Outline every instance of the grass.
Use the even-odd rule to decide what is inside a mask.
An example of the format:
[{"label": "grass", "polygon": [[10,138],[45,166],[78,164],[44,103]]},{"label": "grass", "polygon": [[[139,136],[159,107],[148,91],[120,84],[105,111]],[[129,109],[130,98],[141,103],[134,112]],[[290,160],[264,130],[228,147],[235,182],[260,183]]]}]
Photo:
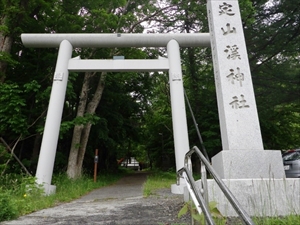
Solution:
[{"label": "grass", "polygon": [[89,177],[85,175],[78,179],[74,180],[70,179],[65,175],[62,174],[58,175],[54,175],[52,183],[57,187],[55,195],[46,196],[42,194],[44,193],[36,186],[34,177],[29,177],[24,175],[8,174],[0,178],[0,221],[10,220],[29,213],[46,208],[52,207],[58,204],[70,201],[78,198],[94,189],[106,186],[118,180],[122,176],[124,175],[124,171],[118,174],[100,174],[97,178],[97,182],[93,182],[93,177]]},{"label": "grass", "polygon": [[148,177],[146,182],[144,183],[143,190],[143,194],[146,198],[147,197],[154,194],[155,190],[163,188],[170,188],[172,183],[173,185],[176,181],[176,174],[173,172],[167,172],[153,171]]}]

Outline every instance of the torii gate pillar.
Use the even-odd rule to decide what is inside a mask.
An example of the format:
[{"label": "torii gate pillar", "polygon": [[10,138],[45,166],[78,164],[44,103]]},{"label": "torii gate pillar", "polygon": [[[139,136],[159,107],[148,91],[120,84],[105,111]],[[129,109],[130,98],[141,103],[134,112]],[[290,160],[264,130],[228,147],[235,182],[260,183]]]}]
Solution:
[{"label": "torii gate pillar", "polygon": [[[175,40],[171,40],[167,46],[167,50],[169,62],[169,78],[170,86],[171,106],[172,112],[173,134],[175,151],[176,167],[176,171],[184,167],[184,161],[185,155],[190,149],[189,145],[187,125],[186,114],[183,85],[182,74],[179,46]],[[183,185],[177,185],[175,184],[171,186],[171,192],[177,194],[183,194]],[[184,182],[180,180],[180,184],[184,184]]]},{"label": "torii gate pillar", "polygon": [[51,185],[54,164],[59,133],[62,116],[63,108],[65,100],[65,95],[67,86],[69,70],[68,72],[68,63],[71,58],[73,48],[69,41],[63,40],[60,45],[58,55],[54,77],[50,98],[42,142],[41,149],[39,157],[37,169],[36,173],[37,183],[44,186],[45,194],[50,194],[55,192],[57,186]]}]

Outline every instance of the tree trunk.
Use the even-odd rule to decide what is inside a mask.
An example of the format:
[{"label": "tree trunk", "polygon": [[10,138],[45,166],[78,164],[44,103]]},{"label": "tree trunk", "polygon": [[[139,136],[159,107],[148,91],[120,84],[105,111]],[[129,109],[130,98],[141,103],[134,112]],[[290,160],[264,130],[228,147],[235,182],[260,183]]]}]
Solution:
[{"label": "tree trunk", "polygon": [[[81,176],[82,166],[90,132],[92,124],[90,122],[84,126],[82,125],[75,125],[74,129],[73,136],[70,153],[68,163],[67,175],[71,178],[76,178]],[[102,72],[99,80],[97,88],[92,99],[88,104],[86,110],[86,114],[94,114],[96,109],[98,106],[102,97],[102,94],[104,89],[107,72]],[[82,104],[82,108],[78,109],[77,116],[84,116],[84,110],[86,106],[88,93],[89,89],[89,82],[90,78],[84,82],[82,90],[81,95],[84,93],[86,98],[84,108]],[[128,6],[130,5],[131,1],[127,1],[127,3],[124,9],[123,15],[126,14]],[[110,56],[114,55],[115,48],[110,52]],[[115,33],[119,32],[119,26],[121,20],[119,20],[118,28],[117,28]],[[90,58],[95,52],[94,51],[90,54]],[[80,101],[81,103],[81,98]]]},{"label": "tree trunk", "polygon": [[[13,42],[13,38],[9,35],[4,32],[0,32],[0,51],[2,56],[4,53],[4,58],[5,60],[5,55],[6,55],[10,54],[11,48]],[[5,79],[5,74],[7,66],[7,61],[2,59],[0,61],[0,83],[3,83]],[[0,25],[4,26],[6,22],[7,18],[7,16],[4,16],[0,18]]]},{"label": "tree trunk", "polygon": [[[67,175],[71,178],[76,178],[81,176],[83,160],[85,154],[91,127],[92,125],[90,122],[85,125],[75,125],[73,135],[70,153],[68,163]],[[86,106],[89,87],[89,83],[90,79],[94,74],[86,73],[82,89],[81,94],[79,105],[77,113],[77,117],[84,116],[84,113],[90,114],[94,114],[97,107],[101,99],[105,84],[106,73],[103,72],[100,77],[97,88],[92,99],[88,104],[87,107]]]},{"label": "tree trunk", "polygon": [[[67,173],[70,178],[74,178],[78,177],[77,166],[77,160],[79,148],[80,148],[82,131],[84,127],[84,125],[75,125],[73,132],[73,134],[70,151],[69,155]],[[83,117],[85,112],[85,107],[86,109],[88,95],[89,87],[90,80],[94,73],[86,72],[85,75],[81,91],[77,113],[76,117]]]},{"label": "tree trunk", "polygon": [[41,144],[42,136],[41,134],[37,133],[35,137],[33,147],[31,156],[30,161],[37,162],[39,154]]}]

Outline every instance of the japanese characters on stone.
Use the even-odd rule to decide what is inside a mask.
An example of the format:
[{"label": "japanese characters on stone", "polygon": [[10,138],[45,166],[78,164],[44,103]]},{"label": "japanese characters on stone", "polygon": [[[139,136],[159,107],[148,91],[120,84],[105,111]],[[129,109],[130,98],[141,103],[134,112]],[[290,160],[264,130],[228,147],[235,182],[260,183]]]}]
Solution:
[{"label": "japanese characters on stone", "polygon": [[[235,68],[228,68],[230,73],[226,76],[231,85],[239,85],[239,89],[236,90],[243,91],[243,83],[245,79],[244,74],[239,66],[240,61],[243,60],[239,50],[237,43],[230,43],[231,37],[231,35],[235,35],[239,32],[236,28],[235,23],[236,19],[232,19],[235,15],[235,9],[233,5],[226,3],[228,2],[224,2],[220,4],[218,9],[219,15],[224,21],[224,27],[219,28],[222,30],[223,37],[226,41],[231,44],[224,46],[224,56],[228,60],[233,60],[237,63]],[[250,106],[246,104],[245,96],[241,92],[240,94],[233,96],[228,104],[232,106],[232,109],[238,109],[249,108]]]}]

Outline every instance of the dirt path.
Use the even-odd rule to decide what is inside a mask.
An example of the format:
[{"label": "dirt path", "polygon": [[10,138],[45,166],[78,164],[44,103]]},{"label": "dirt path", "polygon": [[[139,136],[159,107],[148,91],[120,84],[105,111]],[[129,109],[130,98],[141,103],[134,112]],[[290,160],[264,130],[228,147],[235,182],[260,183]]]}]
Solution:
[{"label": "dirt path", "polygon": [[142,186],[147,177],[147,173],[142,172],[138,172],[123,178],[113,185],[95,190],[77,200],[51,208],[39,211],[23,216],[16,220],[4,222],[0,223],[2,225],[31,225],[35,224],[44,225],[52,225],[103,224],[107,225],[122,224],[130,225],[141,224],[157,225],[188,224],[191,222],[189,217],[177,218],[178,213],[184,203],[182,195],[175,195],[170,193],[170,189],[161,189],[155,195],[145,199],[142,194]]}]

